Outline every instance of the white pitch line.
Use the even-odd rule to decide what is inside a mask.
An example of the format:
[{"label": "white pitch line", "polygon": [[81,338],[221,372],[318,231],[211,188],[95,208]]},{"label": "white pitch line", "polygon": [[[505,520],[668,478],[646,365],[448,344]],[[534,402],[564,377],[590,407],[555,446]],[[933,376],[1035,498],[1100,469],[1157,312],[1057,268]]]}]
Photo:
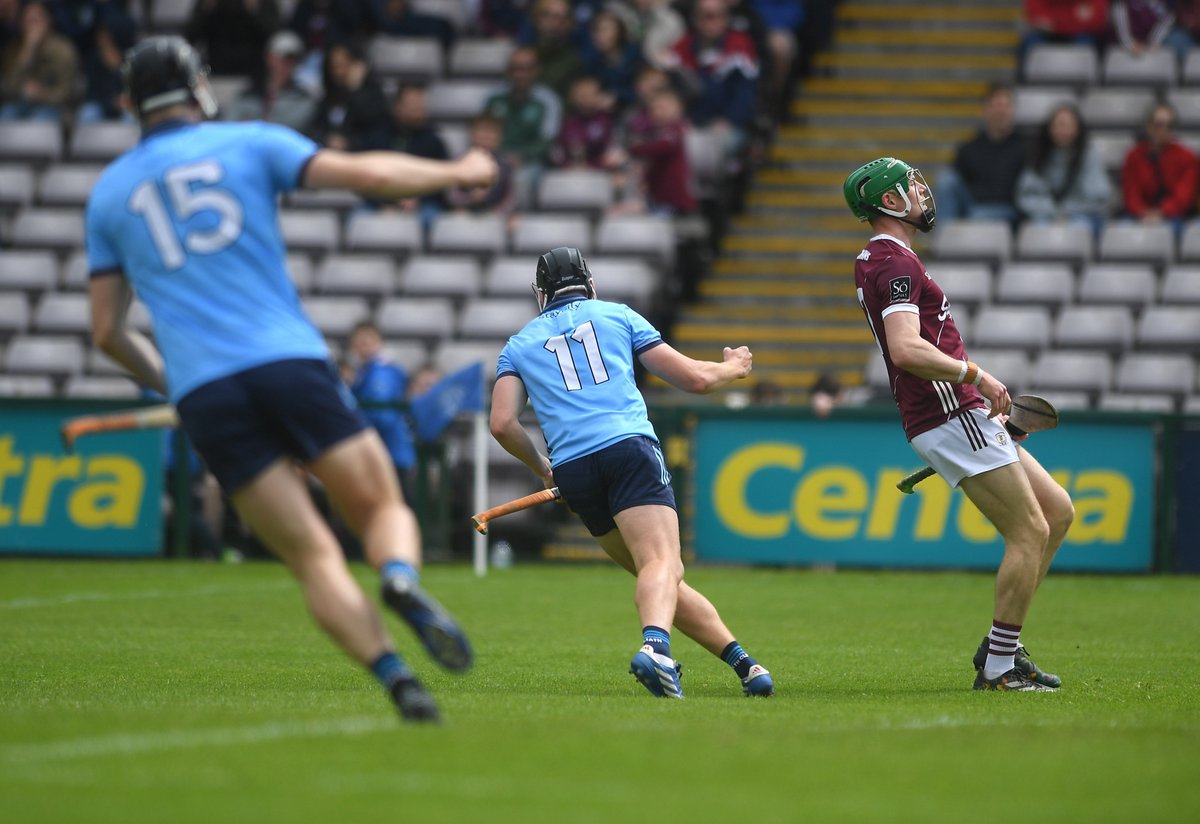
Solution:
[{"label": "white pitch line", "polygon": [[123,592],[80,592],[44,598],[19,598],[0,602],[0,610],[12,610],[63,606],[78,603],[123,601],[130,600],[150,600],[170,598],[192,597],[231,593],[241,593],[268,590],[283,589],[293,586],[293,581],[289,580],[230,586],[226,585],[213,585],[188,589],[172,590],[162,590],[158,589]]},{"label": "white pitch line", "polygon": [[382,713],[378,716],[292,722],[272,722],[256,726],[219,728],[204,730],[178,730],[71,739],[42,743],[10,746],[0,749],[0,762],[10,768],[71,760],[134,755],[160,752],[263,743],[288,739],[359,735],[397,729],[398,720]]}]

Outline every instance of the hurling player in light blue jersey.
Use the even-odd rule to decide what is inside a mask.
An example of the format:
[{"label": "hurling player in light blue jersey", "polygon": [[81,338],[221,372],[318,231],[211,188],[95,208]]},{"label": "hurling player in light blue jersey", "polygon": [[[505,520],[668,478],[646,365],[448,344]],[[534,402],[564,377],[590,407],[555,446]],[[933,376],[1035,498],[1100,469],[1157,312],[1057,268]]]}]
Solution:
[{"label": "hurling player in light blue jersey", "polygon": [[[300,187],[348,189],[390,200],[453,186],[487,186],[497,175],[493,158],[475,151],[454,162],[430,161],[392,152],[349,154],[323,149],[288,128],[260,123],[204,123],[216,109],[199,56],[181,37],[158,37],[141,42],[126,55],[126,88],[143,128],[141,142],[107,167],[91,193],[86,216],[93,335],[97,344],[146,386],[167,394],[178,410],[184,428],[245,522],[289,567],[302,586],[316,621],[346,652],[373,671],[407,720],[438,720],[436,703],[396,652],[378,612],[349,573],[339,543],[314,506],[293,462],[299,460],[322,482],[350,526],[362,537],[366,559],[380,572],[383,600],[410,624],[429,653],[448,670],[465,671],[473,661],[470,645],[454,619],[419,586],[420,538],[418,523],[402,497],[386,450],[337,376],[322,338],[305,314],[287,273],[277,213],[278,195]],[[126,324],[126,313],[134,293],[151,313],[157,346]]]},{"label": "hurling player in light blue jersey", "polygon": [[[725,348],[723,362],[697,361],[668,346],[649,322],[625,305],[598,300],[591,273],[578,249],[558,247],[539,257],[533,286],[541,312],[507,342],[499,357],[492,399],[491,432],[501,445],[538,475],[548,488],[557,485],[564,499],[612,559],[636,576],[635,601],[643,629],[643,645],[630,662],[630,672],[656,697],[683,698],[679,666],[670,653],[671,624],[734,668],[747,696],[772,696],[775,690],[771,674],[742,649],[709,600],[683,581],[679,527],[670,475],[635,379],[635,359],[653,374],[687,392],[707,393],[750,374],[753,358],[747,347]],[[548,446],[548,455],[542,454],[518,419],[527,402],[532,402]]]}]

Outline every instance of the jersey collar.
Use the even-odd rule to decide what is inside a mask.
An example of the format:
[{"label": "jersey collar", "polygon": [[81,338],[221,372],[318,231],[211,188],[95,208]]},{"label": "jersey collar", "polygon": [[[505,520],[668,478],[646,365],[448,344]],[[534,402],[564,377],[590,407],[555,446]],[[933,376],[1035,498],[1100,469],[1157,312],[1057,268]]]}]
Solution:
[{"label": "jersey collar", "polygon": [[181,118],[172,118],[160,122],[148,129],[143,131],[141,139],[143,141],[153,136],[170,131],[188,126],[193,125],[193,121]]},{"label": "jersey collar", "polygon": [[581,295],[571,295],[566,297],[555,300],[545,306],[541,313],[542,314],[561,307],[572,302],[589,299]]},{"label": "jersey collar", "polygon": [[870,238],[870,242],[873,242],[877,240],[890,240],[902,246],[912,252],[912,248],[908,243],[901,239],[887,233],[880,233]]}]

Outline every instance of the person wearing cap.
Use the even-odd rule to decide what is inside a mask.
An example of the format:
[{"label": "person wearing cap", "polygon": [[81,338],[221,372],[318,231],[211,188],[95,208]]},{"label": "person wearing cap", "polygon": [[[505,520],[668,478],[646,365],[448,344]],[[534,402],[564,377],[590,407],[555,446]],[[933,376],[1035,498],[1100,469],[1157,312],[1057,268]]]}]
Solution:
[{"label": "person wearing cap", "polygon": [[297,67],[304,54],[303,44],[299,36],[290,30],[282,30],[273,35],[268,42],[264,56],[264,70],[261,79],[240,95],[229,106],[224,119],[237,121],[263,120],[288,126],[304,133],[311,127],[318,101],[297,83],[296,76]]}]

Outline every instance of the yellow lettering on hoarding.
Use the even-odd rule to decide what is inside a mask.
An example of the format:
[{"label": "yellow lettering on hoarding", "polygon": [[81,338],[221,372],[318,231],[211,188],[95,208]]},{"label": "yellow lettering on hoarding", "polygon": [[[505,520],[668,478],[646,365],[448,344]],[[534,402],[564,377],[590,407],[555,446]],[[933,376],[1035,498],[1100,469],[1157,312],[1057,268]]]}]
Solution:
[{"label": "yellow lettering on hoarding", "polygon": [[23,472],[25,463],[22,457],[14,455],[12,451],[14,437],[9,436],[0,438],[0,526],[6,526],[12,523],[13,509],[3,503],[3,496],[5,481],[10,477],[18,476]]},{"label": "yellow lettering on hoarding", "polygon": [[47,512],[54,488],[60,481],[78,478],[82,470],[82,459],[77,455],[61,458],[43,455],[36,455],[31,458],[30,467],[20,505],[18,520],[21,525],[40,525],[46,522]]},{"label": "yellow lettering on hoarding", "polygon": [[758,443],[733,453],[718,469],[714,483],[713,505],[718,517],[735,532],[746,537],[764,539],[783,537],[788,532],[790,518],[788,513],[766,514],[753,510],[746,499],[746,490],[750,478],[760,470],[769,467],[778,467],[798,472],[803,464],[804,454],[802,449],[789,443]]},{"label": "yellow lettering on hoarding", "polygon": [[1133,507],[1134,493],[1132,484],[1125,475],[1109,470],[1091,470],[1077,473],[1073,493],[1076,516],[1065,540],[1072,543],[1089,543],[1093,542],[1118,543],[1124,539]]},{"label": "yellow lettering on hoarding", "polygon": [[795,490],[793,506],[797,522],[801,529],[816,538],[845,540],[858,534],[861,522],[859,517],[833,517],[840,515],[860,515],[868,508],[869,492],[866,481],[860,473],[849,467],[832,466],[816,470],[803,479]]},{"label": "yellow lettering on hoarding", "polygon": [[69,499],[68,512],[71,519],[79,526],[87,528],[99,528],[107,526],[124,527],[135,527],[145,482],[144,472],[136,462],[116,456],[95,457],[89,462],[87,482],[76,489]]},{"label": "yellow lettering on hoarding", "polygon": [[966,540],[979,543],[990,543],[998,537],[998,532],[977,507],[964,494],[959,509],[957,523],[959,534]]}]

